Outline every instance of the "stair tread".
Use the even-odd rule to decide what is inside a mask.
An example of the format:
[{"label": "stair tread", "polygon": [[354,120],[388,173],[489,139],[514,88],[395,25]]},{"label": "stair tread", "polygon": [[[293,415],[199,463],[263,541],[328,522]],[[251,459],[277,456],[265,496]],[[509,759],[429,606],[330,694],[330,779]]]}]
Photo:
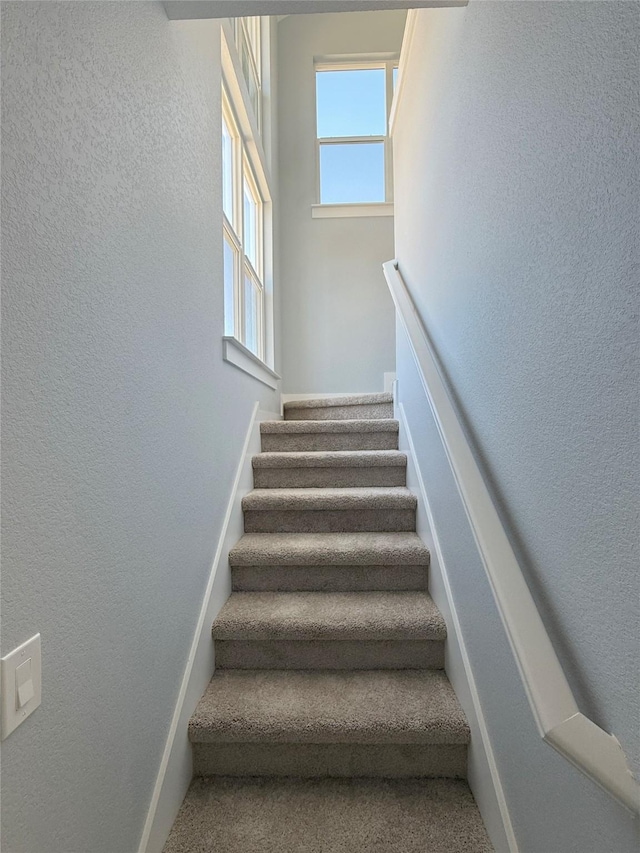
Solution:
[{"label": "stair tread", "polygon": [[352,853],[365,850],[369,853],[437,853],[491,853],[492,849],[477,806],[466,781],[445,779],[344,779],[248,778],[211,777],[192,781],[163,853],[192,853],[218,850],[227,853],[317,853],[321,850],[333,853]]},{"label": "stair tread", "polygon": [[417,502],[415,495],[405,487],[354,487],[328,488],[289,488],[255,489],[243,498],[242,504],[243,510],[263,511],[268,510],[346,510],[369,509],[415,509]]},{"label": "stair tread", "polygon": [[398,743],[467,744],[470,738],[469,727],[446,675],[438,670],[376,670],[370,671],[272,670],[217,670],[189,722],[189,735],[192,742],[337,743]]},{"label": "stair tread", "polygon": [[221,640],[398,640],[445,640],[446,626],[442,615],[427,592],[391,592],[233,592],[213,624],[212,632],[214,639]]},{"label": "stair tread", "polygon": [[231,551],[229,555],[230,566],[292,565],[420,565],[429,566],[429,551],[415,532],[388,533],[361,532],[357,533],[267,533],[245,534]]},{"label": "stair tread", "polygon": [[373,405],[393,402],[393,397],[391,393],[372,393],[368,394],[361,394],[347,395],[335,397],[320,397],[311,399],[293,400],[284,403],[284,410],[297,409],[339,407],[365,405]]},{"label": "stair tread", "polygon": [[252,462],[254,468],[279,468],[356,467],[362,468],[375,467],[394,467],[405,466],[407,461],[406,453],[396,450],[345,450],[343,451],[298,451],[280,452],[274,451],[264,452],[254,456]]},{"label": "stair tread", "polygon": [[317,433],[365,433],[386,432],[399,433],[399,421],[392,419],[346,419],[344,420],[312,420],[298,421],[294,420],[286,421],[261,421],[260,430],[262,434],[294,434]]}]

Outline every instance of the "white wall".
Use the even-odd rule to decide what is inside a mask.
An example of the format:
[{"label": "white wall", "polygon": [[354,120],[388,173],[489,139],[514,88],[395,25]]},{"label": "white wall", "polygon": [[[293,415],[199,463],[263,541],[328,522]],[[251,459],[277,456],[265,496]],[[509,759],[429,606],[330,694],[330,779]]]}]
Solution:
[{"label": "white wall", "polygon": [[290,393],[383,391],[383,373],[395,370],[393,306],[384,282],[380,264],[393,256],[393,218],[311,219],[311,207],[316,201],[315,92],[314,56],[400,51],[405,18],[405,12],[378,12],[290,16],[279,23],[279,93],[280,197],[281,204],[280,231],[283,340],[283,390]]},{"label": "white wall", "polygon": [[254,402],[273,411],[276,394],[222,360],[219,22],[169,22],[160,3],[3,3],[3,134],[2,138],[3,268],[3,654],[40,630],[43,655],[43,705],[2,744],[2,849],[8,853],[131,853],[137,846]]},{"label": "white wall", "polygon": [[[637,700],[639,627],[637,555],[638,467],[637,275],[637,108],[639,16],[636,3],[477,3],[463,9],[421,11],[409,57],[396,135],[396,257],[437,350],[544,619],[582,710],[603,727],[615,733],[638,771],[640,764]],[[629,853],[637,848],[637,830],[627,813],[539,739],[446,459],[405,342],[398,336],[398,388],[415,438],[420,435],[420,458],[463,630],[521,851],[531,853]]]}]

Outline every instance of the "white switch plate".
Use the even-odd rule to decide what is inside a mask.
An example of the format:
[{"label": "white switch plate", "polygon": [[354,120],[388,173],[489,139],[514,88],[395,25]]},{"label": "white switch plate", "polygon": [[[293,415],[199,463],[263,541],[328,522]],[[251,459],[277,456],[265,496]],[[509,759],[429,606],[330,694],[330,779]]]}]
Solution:
[{"label": "white switch plate", "polygon": [[[38,634],[1,659],[1,739],[3,740],[21,724],[41,703],[41,649],[40,634]],[[23,703],[21,708],[17,688],[20,687]],[[25,682],[25,672],[30,676],[31,684]],[[18,667],[23,667],[18,674]],[[22,666],[30,661],[27,667]]]}]

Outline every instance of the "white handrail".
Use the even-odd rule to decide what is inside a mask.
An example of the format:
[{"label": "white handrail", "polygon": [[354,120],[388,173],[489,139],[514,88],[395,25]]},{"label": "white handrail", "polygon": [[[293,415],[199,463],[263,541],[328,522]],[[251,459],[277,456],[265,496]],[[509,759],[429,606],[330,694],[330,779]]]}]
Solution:
[{"label": "white handrail", "polygon": [[383,264],[384,273],[400,320],[409,340],[413,356],[464,506],[541,737],[609,794],[636,815],[640,812],[640,787],[628,767],[625,755],[617,739],[603,730],[580,712],[467,439],[452,403],[424,326],[398,269],[398,262],[394,260]]}]

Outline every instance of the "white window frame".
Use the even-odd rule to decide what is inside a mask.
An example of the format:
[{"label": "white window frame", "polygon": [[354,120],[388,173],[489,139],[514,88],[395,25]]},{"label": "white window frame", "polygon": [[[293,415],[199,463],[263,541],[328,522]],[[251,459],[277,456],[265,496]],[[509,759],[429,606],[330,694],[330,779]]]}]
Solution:
[{"label": "white window frame", "polygon": [[[256,104],[250,100],[259,132],[262,133],[262,106],[263,58],[262,43],[264,36],[264,30],[263,19],[258,16],[253,16],[232,19],[234,24],[235,46],[242,67],[242,58],[245,53],[249,61],[249,72],[252,77],[256,88],[257,98]],[[249,84],[243,71],[243,75],[249,91]]]},{"label": "white window frame", "polygon": [[[239,129],[228,94],[223,86],[222,116],[232,138],[233,160],[232,167],[233,209],[231,221],[223,209],[223,235],[234,251],[234,327],[231,335],[262,360],[265,361],[264,308],[264,202],[254,175],[247,149]],[[251,278],[258,292],[256,350],[250,349],[247,332],[247,312],[245,308],[245,277]],[[247,238],[248,229],[244,214],[244,192],[245,182],[256,205],[255,263],[248,255]]]},{"label": "white window frame", "polygon": [[[393,216],[393,157],[392,140],[390,134],[390,120],[394,89],[393,82],[393,70],[399,65],[399,54],[395,53],[314,57],[314,98],[316,129],[316,202],[312,207],[312,218],[352,217],[359,216]],[[317,129],[317,104],[315,100],[317,89],[317,72],[371,70],[385,69],[386,135],[342,137],[319,137]],[[384,202],[321,203],[321,195],[320,154],[322,145],[345,144],[366,144],[384,143],[384,172],[385,198]]]},{"label": "white window frame", "polygon": [[[243,151],[242,174],[243,242],[243,253],[241,275],[241,287],[240,304],[242,312],[242,340],[248,348],[246,323],[247,315],[245,308],[245,281],[248,277],[255,286],[258,293],[257,330],[256,337],[257,349],[255,353],[263,362],[265,358],[265,329],[264,256],[264,202],[259,191],[247,154]],[[256,258],[255,263],[248,255],[246,241],[246,224],[244,218],[244,192],[245,182],[256,206],[256,226],[255,242]]]},{"label": "white window frame", "polygon": [[[250,97],[237,46],[238,30],[245,26],[241,18],[236,22],[229,19],[222,23],[222,116],[228,127],[233,141],[233,221],[222,211],[222,237],[227,239],[235,254],[233,292],[233,334],[228,334],[229,329],[223,329],[224,359],[272,387],[278,377],[273,371],[274,348],[273,303],[273,209],[270,176],[254,109]],[[257,342],[256,353],[248,348],[244,288],[245,272],[258,288]],[[256,261],[255,266],[247,255],[245,242],[244,201],[243,193],[245,179],[257,206]],[[261,39],[269,36],[261,18],[261,24],[257,31]]]}]

